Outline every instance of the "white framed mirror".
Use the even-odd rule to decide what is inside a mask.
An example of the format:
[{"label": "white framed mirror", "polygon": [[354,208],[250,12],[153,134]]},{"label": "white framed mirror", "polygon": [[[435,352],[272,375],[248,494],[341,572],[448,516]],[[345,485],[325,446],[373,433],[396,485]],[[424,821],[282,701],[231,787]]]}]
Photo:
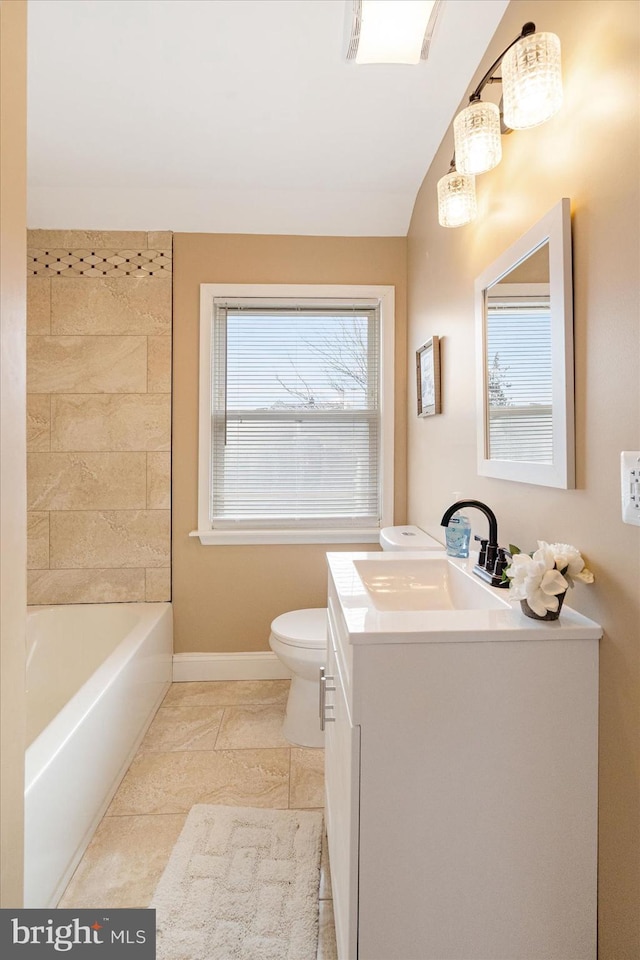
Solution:
[{"label": "white framed mirror", "polygon": [[508,249],[477,278],[475,286],[476,316],[478,474],[486,476],[560,488],[573,488],[575,484],[573,313],[570,200],[565,198]]}]

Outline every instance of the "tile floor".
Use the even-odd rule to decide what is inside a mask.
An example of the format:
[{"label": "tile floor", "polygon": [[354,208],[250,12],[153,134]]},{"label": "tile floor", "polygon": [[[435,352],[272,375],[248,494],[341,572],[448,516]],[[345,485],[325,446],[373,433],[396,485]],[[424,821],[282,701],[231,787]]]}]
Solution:
[{"label": "tile floor", "polygon": [[[172,684],[131,765],[61,899],[59,907],[146,907],[149,902],[192,805],[199,803],[281,808],[319,808],[324,805],[323,750],[292,747],[283,737],[281,731],[290,681],[190,682]],[[336,951],[330,876],[325,842],[322,856],[320,890],[320,931],[317,960],[336,960]]]}]

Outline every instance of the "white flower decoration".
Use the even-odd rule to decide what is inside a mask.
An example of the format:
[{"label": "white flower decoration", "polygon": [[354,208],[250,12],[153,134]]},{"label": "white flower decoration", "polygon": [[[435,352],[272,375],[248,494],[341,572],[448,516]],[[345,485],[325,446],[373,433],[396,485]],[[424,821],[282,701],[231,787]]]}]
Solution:
[{"label": "white flower decoration", "polygon": [[558,543],[550,544],[544,541],[538,541],[538,549],[531,555],[518,552],[516,548],[512,548],[513,555],[511,563],[505,572],[513,599],[526,600],[533,612],[543,618],[548,611],[556,612],[559,607],[559,595],[564,593],[573,583],[575,579],[590,583],[594,580],[593,574],[585,566],[584,561],[577,549],[571,545]]},{"label": "white flower decoration", "polygon": [[586,583],[590,583],[594,582],[594,577],[592,572],[586,568],[584,561],[577,549],[571,545],[559,543],[551,544],[546,544],[538,540],[538,546],[548,546],[554,555],[556,567],[561,570],[572,587],[572,580],[576,579]]}]

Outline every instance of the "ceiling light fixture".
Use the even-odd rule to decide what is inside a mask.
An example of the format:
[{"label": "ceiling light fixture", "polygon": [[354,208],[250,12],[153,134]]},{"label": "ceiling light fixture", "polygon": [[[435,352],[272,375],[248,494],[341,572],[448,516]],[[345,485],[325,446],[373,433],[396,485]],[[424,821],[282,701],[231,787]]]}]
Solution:
[{"label": "ceiling light fixture", "polygon": [[[438,182],[439,223],[443,226],[459,226],[471,221],[474,217],[458,220],[447,213],[446,199],[453,170],[459,175],[471,177],[493,169],[501,160],[501,134],[517,129],[526,129],[544,122],[558,111],[562,103],[562,86],[560,44],[559,37],[550,33],[536,33],[535,23],[526,22],[518,36],[505,49],[488,70],[469,98],[470,103],[454,120],[454,155],[449,173]],[[488,83],[503,83],[503,117],[495,104],[481,100],[481,93]],[[502,77],[493,76],[501,65]]]},{"label": "ceiling light fixture", "polygon": [[358,64],[415,64],[427,59],[431,38],[442,0],[346,0],[346,10],[347,60],[353,60]]}]

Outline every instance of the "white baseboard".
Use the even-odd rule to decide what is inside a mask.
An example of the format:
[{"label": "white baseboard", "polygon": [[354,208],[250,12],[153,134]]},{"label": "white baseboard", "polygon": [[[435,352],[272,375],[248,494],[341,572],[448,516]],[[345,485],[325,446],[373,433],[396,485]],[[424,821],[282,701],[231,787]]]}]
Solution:
[{"label": "white baseboard", "polygon": [[189,653],[173,655],[173,682],[236,680],[258,680],[289,679],[291,674],[271,650],[261,652],[215,653]]}]

